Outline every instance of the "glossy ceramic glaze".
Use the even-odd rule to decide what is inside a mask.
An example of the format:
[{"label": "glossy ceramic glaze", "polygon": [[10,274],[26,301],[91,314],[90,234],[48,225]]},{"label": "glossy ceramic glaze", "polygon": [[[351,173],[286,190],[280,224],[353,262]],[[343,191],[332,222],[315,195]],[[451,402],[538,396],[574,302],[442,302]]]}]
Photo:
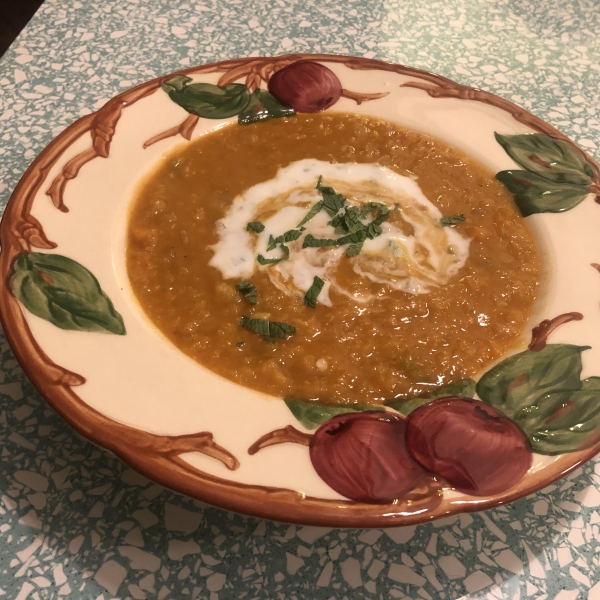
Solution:
[{"label": "glossy ceramic glaze", "polygon": [[[12,196],[1,225],[2,319],[8,338],[25,371],[51,405],[76,429],[158,482],[218,506],[285,521],[346,526],[381,526],[414,523],[458,512],[483,509],[518,498],[546,486],[598,452],[595,374],[600,374],[597,298],[588,292],[588,281],[597,276],[594,237],[600,222],[600,209],[593,199],[598,190],[598,166],[555,129],[503,99],[415,69],[358,58],[295,55],[268,59],[243,59],[191,69],[154,80],[125,92],[67,129],[33,163]],[[544,289],[520,350],[477,379],[477,396],[505,413],[525,431],[535,452],[530,470],[512,486],[497,493],[469,496],[432,477],[426,488],[387,504],[348,500],[317,475],[309,451],[311,431],[334,415],[324,410],[308,419],[302,410],[217,377],[180,353],[150,324],[134,298],[126,277],[124,243],[128,211],[137,185],[168,150],[231,119],[275,118],[291,112],[284,102],[301,111],[321,108],[373,115],[437,137],[461,149],[495,172],[515,198],[538,240],[545,269]],[[321,96],[305,91],[297,98],[286,97],[270,79],[307,62],[320,66],[310,68],[309,79],[325,90]],[[555,409],[541,421],[561,423],[560,435],[539,440],[539,430],[518,411],[532,408],[543,394],[557,394]],[[53,290],[59,284],[85,300],[86,314],[74,310],[74,298],[56,300]],[[193,91],[199,83],[210,98],[199,110]],[[524,372],[531,375],[531,390],[515,399]],[[560,376],[550,384],[543,379],[544,373],[558,371]],[[227,106],[213,98],[229,88]],[[560,234],[566,229],[579,232],[575,241]],[[267,89],[280,98],[274,103],[264,95]],[[49,297],[60,310],[49,310]],[[586,434],[572,437],[573,429]]]}]

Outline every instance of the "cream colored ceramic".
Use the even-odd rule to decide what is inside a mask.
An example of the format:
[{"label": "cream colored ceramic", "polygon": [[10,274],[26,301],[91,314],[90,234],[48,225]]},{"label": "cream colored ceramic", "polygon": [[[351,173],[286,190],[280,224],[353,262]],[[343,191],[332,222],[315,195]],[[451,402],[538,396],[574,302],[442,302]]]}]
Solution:
[{"label": "cream colored ceramic", "polygon": [[[125,235],[128,213],[137,184],[170,150],[234,119],[199,118],[186,112],[160,85],[184,74],[193,82],[227,85],[235,82],[264,89],[273,73],[297,61],[308,60],[325,65],[337,76],[345,92],[330,110],[374,115],[436,137],[460,149],[495,172],[520,168],[493,136],[535,133],[564,141],[562,134],[507,101],[414,69],[364,59],[327,56],[290,56],[271,59],[243,59],[195,68],[155,80],[122,93],[97,112],[74,123],[44,150],[21,180],[10,201],[1,225],[2,321],[11,344],[26,373],[47,400],[78,432],[113,452],[147,476],[175,490],[225,508],[279,520],[336,526],[381,526],[414,523],[457,512],[479,510],[521,497],[545,486],[594,455],[600,448],[596,434],[578,450],[552,456],[535,454],[533,467],[514,487],[491,497],[474,497],[437,485],[391,504],[358,503],[342,497],[315,473],[306,445],[289,443],[268,446],[252,455],[247,451],[260,438],[288,426],[309,434],[282,401],[239,386],[208,371],[175,348],[146,317],[131,291],[125,267]],[[552,333],[551,343],[591,346],[583,355],[583,378],[600,374],[600,275],[592,265],[600,260],[596,237],[600,227],[600,206],[593,201],[596,182],[588,186],[589,195],[574,207],[556,212],[540,212],[526,217],[540,244],[545,271],[544,289],[524,341],[539,322],[569,313],[583,314],[582,320],[571,320]],[[15,296],[14,268],[19,256],[30,252],[62,255],[84,266],[94,276],[123,322],[125,334],[67,330],[29,311]]]}]

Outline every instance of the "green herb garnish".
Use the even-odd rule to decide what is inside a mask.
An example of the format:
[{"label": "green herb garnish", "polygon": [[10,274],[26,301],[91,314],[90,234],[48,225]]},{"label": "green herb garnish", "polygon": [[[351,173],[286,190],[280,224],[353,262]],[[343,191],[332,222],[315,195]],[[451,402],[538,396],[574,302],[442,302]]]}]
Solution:
[{"label": "green herb garnish", "polygon": [[307,214],[298,225],[297,227],[300,228],[317,214],[320,212],[323,206],[323,200],[316,202]]},{"label": "green herb garnish", "polygon": [[[321,185],[322,177],[320,175],[316,187],[321,193],[323,199],[315,204],[295,229],[291,230],[276,238],[270,235],[267,251],[274,249],[278,243],[283,243],[298,239],[304,230],[303,225],[311,219],[323,209],[333,218],[328,224],[334,227],[335,233],[342,236],[338,239],[326,238],[316,238],[310,233],[305,236],[302,248],[315,247],[329,247],[350,244],[346,251],[347,257],[353,257],[359,254],[366,239],[373,239],[382,234],[381,224],[389,217],[389,209],[383,203],[371,202],[359,208],[352,206],[344,206],[346,199],[343,195],[337,194],[333,188]],[[262,264],[274,264],[284,259],[266,259],[259,255],[258,261]],[[364,219],[376,210],[377,215],[368,223],[363,223],[360,219]]]},{"label": "green herb garnish", "polygon": [[322,208],[328,213],[330,217],[334,217],[346,202],[346,198],[342,194],[337,194],[333,188],[321,185],[322,176],[320,176],[315,188],[321,192],[323,200]]},{"label": "green herb garnish", "polygon": [[303,249],[309,247],[319,247],[334,246],[338,246],[338,240],[334,239],[326,238],[316,238],[311,234],[307,234],[303,242]]},{"label": "green herb garnish", "polygon": [[270,236],[267,251],[269,251],[275,248],[276,244],[281,244],[286,243],[297,240],[302,234],[304,228],[300,229],[293,229],[288,231],[281,235],[276,238]]},{"label": "green herb garnish", "polygon": [[271,235],[270,234],[266,250],[268,252],[276,248],[276,243],[275,238]]},{"label": "green herb garnish", "polygon": [[324,281],[316,275],[311,286],[306,293],[304,297],[304,305],[315,308],[317,303],[317,299],[324,285]]},{"label": "green herb garnish", "polygon": [[282,261],[287,259],[289,256],[289,248],[281,243],[280,248],[283,254],[280,258],[275,258],[271,259],[263,257],[261,254],[257,255],[257,260],[261,265],[265,265],[276,264]]},{"label": "green herb garnish", "polygon": [[358,230],[341,237],[337,241],[337,245],[354,244],[362,244],[368,236],[368,231],[366,227],[365,228]]},{"label": "green herb garnish", "polygon": [[262,336],[265,341],[273,342],[277,339],[285,339],[289,336],[294,335],[296,331],[295,327],[283,322],[270,321],[258,318],[253,319],[243,315],[239,325],[244,327]]},{"label": "green herb garnish", "polygon": [[244,341],[240,341],[236,343],[237,348],[238,347],[241,347],[245,345],[245,342]]},{"label": "green herb garnish", "polygon": [[360,222],[361,212],[357,207],[345,207],[344,212],[337,215],[328,223],[335,228],[335,233],[341,235],[353,232],[364,228],[364,224]]},{"label": "green herb garnish", "polygon": [[246,299],[251,304],[256,304],[257,300],[257,288],[248,281],[241,281],[236,284],[236,288]]},{"label": "green herb garnish", "polygon": [[261,222],[257,221],[252,221],[254,222],[249,222],[246,229],[251,232],[260,233],[265,229],[265,227]]},{"label": "green herb garnish", "polygon": [[284,243],[297,240],[302,235],[303,227],[302,230],[290,230],[275,238],[270,234],[266,251],[268,252],[275,249],[278,243],[283,254],[281,258],[275,259],[271,259],[265,258],[261,255],[256,256],[258,261],[261,265],[275,264],[289,258],[289,249]]},{"label": "green herb garnish", "polygon": [[351,258],[352,257],[357,256],[360,252],[362,250],[363,242],[359,243],[352,244],[347,248],[346,252],[346,256]]},{"label": "green herb garnish", "polygon": [[320,175],[315,189],[320,191],[322,195],[322,199],[313,205],[307,214],[298,225],[298,228],[302,226],[315,216],[323,209],[328,213],[330,217],[334,217],[346,202],[345,196],[336,193],[334,189],[330,187],[321,185],[322,177]]},{"label": "green herb garnish", "polygon": [[448,217],[444,217],[439,220],[441,227],[449,226],[463,222],[466,220],[464,214],[458,214]]},{"label": "green herb garnish", "polygon": [[[380,203],[371,202],[360,208],[354,207],[344,207],[344,212],[335,216],[329,224],[335,228],[335,232],[343,236],[337,240],[339,246],[349,243],[353,245],[346,250],[346,256],[353,257],[360,253],[363,243],[367,238],[372,239],[382,234],[381,223],[387,219],[389,215],[389,209],[384,205]],[[374,211],[378,211],[377,215],[369,224],[364,224],[361,220]]]}]

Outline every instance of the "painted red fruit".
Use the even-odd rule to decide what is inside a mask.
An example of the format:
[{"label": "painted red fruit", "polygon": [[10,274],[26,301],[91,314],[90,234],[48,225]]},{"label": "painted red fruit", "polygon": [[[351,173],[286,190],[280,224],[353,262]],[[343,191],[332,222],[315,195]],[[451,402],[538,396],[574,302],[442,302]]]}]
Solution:
[{"label": "painted red fruit", "polygon": [[389,412],[359,412],[339,415],[329,420],[320,427],[311,439],[310,448],[310,457],[313,465],[320,477],[336,491],[347,498],[360,502],[371,503],[389,503],[401,498],[416,485],[424,473],[423,469],[413,461],[407,452],[405,444],[405,432],[406,422],[403,417]]},{"label": "painted red fruit", "polygon": [[340,81],[333,71],[318,63],[310,61],[300,61],[287,66],[275,73],[270,79],[268,85],[268,91],[281,103],[292,108],[297,112],[304,113],[316,113],[327,109],[338,101],[342,93],[342,86]]},{"label": "painted red fruit", "polygon": [[458,397],[446,397],[420,407],[408,415],[406,429],[406,445],[411,456],[424,468],[444,478],[457,490],[477,496],[494,495],[508,490],[524,476],[532,464],[532,453],[528,439],[518,425],[502,413],[481,401]]}]

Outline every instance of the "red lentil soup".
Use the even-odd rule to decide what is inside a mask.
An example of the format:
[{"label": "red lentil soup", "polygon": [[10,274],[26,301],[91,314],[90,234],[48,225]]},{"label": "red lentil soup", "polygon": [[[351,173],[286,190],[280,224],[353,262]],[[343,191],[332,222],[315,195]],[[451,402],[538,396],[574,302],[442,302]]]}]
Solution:
[{"label": "red lentil soup", "polygon": [[[376,404],[392,399],[426,394],[439,387],[476,375],[518,342],[531,312],[540,281],[540,261],[534,238],[510,195],[489,171],[464,154],[435,139],[371,117],[331,112],[324,114],[293,116],[245,126],[230,124],[175,149],[141,185],[129,219],[127,248],[127,270],[135,295],[148,317],[178,348],[215,373],[240,384],[276,396],[319,401],[330,404]],[[302,299],[285,293],[273,284],[265,269],[256,270],[250,281],[259,291],[254,306],[236,289],[237,279],[225,279],[219,269],[209,265],[218,239],[217,223],[227,212],[236,197],[255,185],[275,177],[279,169],[307,157],[333,163],[374,163],[414,178],[427,198],[445,215],[464,215],[466,220],[450,225],[470,240],[468,260],[446,285],[436,287],[428,293],[411,294],[365,278],[352,282],[374,297],[366,304],[331,289],[331,305],[304,306]],[[297,332],[288,338],[269,341],[239,323],[243,316],[293,324]],[[355,258],[346,259],[339,277],[357,279],[350,266]]]}]

